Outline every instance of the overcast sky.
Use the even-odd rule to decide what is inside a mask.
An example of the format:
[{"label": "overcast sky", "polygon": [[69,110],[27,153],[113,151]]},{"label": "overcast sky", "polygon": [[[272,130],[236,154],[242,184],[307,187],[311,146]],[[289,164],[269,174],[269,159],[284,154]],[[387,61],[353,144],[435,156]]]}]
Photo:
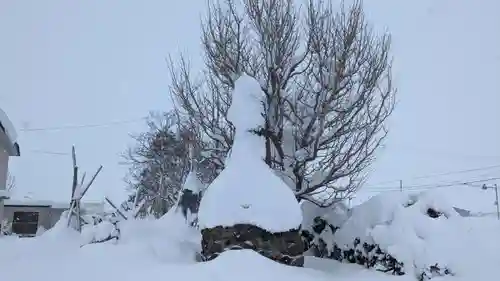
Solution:
[{"label": "overcast sky", "polygon": [[[120,154],[131,142],[128,134],[144,129],[143,117],[151,110],[169,109],[167,64],[164,57],[185,52],[195,66],[200,64],[199,19],[204,10],[204,0],[175,1],[64,1],[60,0],[26,1],[2,0],[0,6],[0,106],[9,116],[17,128],[23,157],[11,160],[11,171],[17,179],[16,197],[29,195],[35,198],[67,201],[70,197],[71,175],[71,145],[75,143],[79,167],[91,174],[102,164],[104,168],[88,195],[87,200],[99,200],[106,194],[117,200],[123,199],[126,168],[119,165]],[[393,36],[394,74],[399,93],[399,104],[391,119],[391,133],[364,190],[395,189],[400,178],[407,185],[446,183],[452,181],[468,181],[500,176],[500,167],[417,181],[412,177],[500,164],[500,21],[498,0],[421,0],[415,1],[380,0],[364,2],[369,19],[380,30],[387,28]],[[109,126],[55,130],[37,130],[33,129],[109,123]]]}]

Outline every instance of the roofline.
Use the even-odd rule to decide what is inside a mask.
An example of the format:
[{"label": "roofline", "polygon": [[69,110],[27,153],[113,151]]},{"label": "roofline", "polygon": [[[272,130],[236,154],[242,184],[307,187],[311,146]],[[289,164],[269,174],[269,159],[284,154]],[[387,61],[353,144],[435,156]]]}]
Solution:
[{"label": "roofline", "polygon": [[7,147],[4,147],[5,151],[7,152],[9,156],[20,156],[20,147],[18,143],[11,140],[7,132],[5,127],[0,120],[0,128],[1,132],[3,132],[2,136],[0,136],[0,143],[2,143]]},{"label": "roofline", "polygon": [[[35,200],[31,201],[31,200],[26,201],[22,200],[18,200],[9,198],[3,201],[5,207],[49,207],[55,209],[70,209],[70,203],[62,202],[58,202],[47,200]],[[105,206],[104,202],[100,202],[92,201],[88,202],[83,201],[85,202],[81,202],[81,209],[90,209],[96,207]]]},{"label": "roofline", "polygon": [[26,207],[31,208],[29,207],[36,208],[52,208],[52,206],[50,205],[45,205],[41,204],[39,205],[35,204],[29,205],[10,204],[5,204],[4,207],[11,207],[24,208]]},{"label": "roofline", "polygon": [[21,156],[20,147],[18,143],[16,141],[13,146],[14,148],[14,155],[10,155],[13,156]]}]

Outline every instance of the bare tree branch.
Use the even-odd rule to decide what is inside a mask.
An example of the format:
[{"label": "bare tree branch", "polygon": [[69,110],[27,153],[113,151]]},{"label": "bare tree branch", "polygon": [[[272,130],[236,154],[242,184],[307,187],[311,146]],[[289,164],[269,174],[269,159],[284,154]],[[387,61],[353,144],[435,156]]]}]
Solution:
[{"label": "bare tree branch", "polygon": [[232,0],[211,3],[202,27],[202,43],[204,51],[205,67],[202,78],[197,80],[191,75],[188,63],[182,56],[178,64],[169,59],[171,79],[171,95],[175,103],[178,114],[184,116],[191,129],[196,130],[200,150],[219,172],[224,168],[224,160],[233,142],[234,128],[226,118],[235,79],[244,72],[258,80],[266,97],[262,110],[266,126],[258,133],[265,138],[266,153],[265,162],[279,173],[294,191],[299,200],[308,200],[320,206],[327,206],[350,196],[364,182],[366,169],[375,160],[376,152],[387,135],[386,121],[393,111],[396,92],[392,85],[390,53],[390,36],[386,34],[377,35],[365,19],[361,1],[355,1],[350,7],[342,3],[340,9],[334,8],[331,2],[309,0],[302,15],[300,7],[296,7],[293,0],[243,0],[243,6],[239,6]]}]

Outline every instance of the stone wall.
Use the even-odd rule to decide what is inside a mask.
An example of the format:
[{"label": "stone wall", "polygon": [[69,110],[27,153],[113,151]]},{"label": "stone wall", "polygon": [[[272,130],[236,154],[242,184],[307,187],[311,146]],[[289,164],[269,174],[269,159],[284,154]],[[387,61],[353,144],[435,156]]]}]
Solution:
[{"label": "stone wall", "polygon": [[265,230],[255,226],[247,224],[239,224],[232,227],[225,227],[219,226],[214,228],[202,229],[202,258],[206,261],[216,258],[223,251],[235,249],[250,249],[255,251],[268,258],[284,264],[302,267],[304,263],[303,253],[305,248],[298,229],[279,233],[271,233]]}]

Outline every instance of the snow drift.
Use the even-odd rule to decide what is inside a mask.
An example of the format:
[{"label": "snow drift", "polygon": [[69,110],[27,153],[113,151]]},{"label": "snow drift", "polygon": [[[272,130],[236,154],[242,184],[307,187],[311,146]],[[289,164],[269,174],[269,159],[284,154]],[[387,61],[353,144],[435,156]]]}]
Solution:
[{"label": "snow drift", "polygon": [[305,215],[304,225],[311,226],[304,229],[303,235],[310,245],[310,253],[317,256],[331,258],[339,261],[358,264],[396,275],[412,274],[421,280],[432,278],[436,276],[453,275],[457,269],[453,265],[455,256],[450,251],[457,246],[455,240],[449,239],[465,232],[462,223],[465,219],[458,214],[450,203],[443,198],[430,193],[411,194],[403,193],[388,193],[375,196],[362,204],[348,211],[344,208],[338,207],[322,213],[315,212],[315,207],[307,203],[302,206]]}]

